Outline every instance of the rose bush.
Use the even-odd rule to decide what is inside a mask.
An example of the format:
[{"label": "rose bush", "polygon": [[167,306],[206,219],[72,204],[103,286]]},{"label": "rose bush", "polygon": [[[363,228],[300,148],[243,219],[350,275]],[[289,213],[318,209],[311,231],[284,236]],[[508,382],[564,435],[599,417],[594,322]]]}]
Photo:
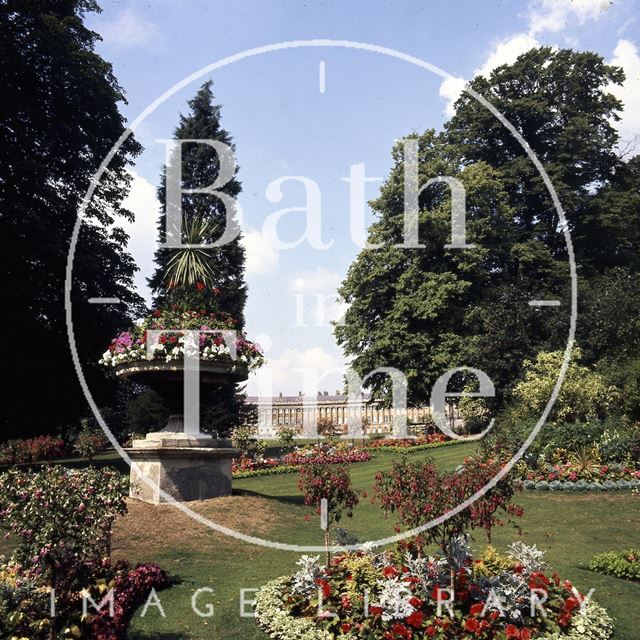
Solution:
[{"label": "rose bush", "polygon": [[347,465],[310,464],[301,466],[298,487],[303,495],[305,505],[315,507],[316,513],[320,515],[323,501],[326,501],[326,524],[324,532],[324,538],[327,560],[329,560],[329,551],[330,527],[341,520],[343,513],[349,517],[353,515],[353,510],[358,503],[358,495],[351,487],[351,480]]},{"label": "rose bush", "polygon": [[[0,476],[0,525],[18,540],[12,558],[7,562],[0,562],[0,635],[8,628],[14,638],[80,638],[114,640],[126,637],[126,627],[134,610],[147,596],[151,588],[159,589],[168,585],[166,574],[154,565],[141,565],[132,570],[124,561],[112,564],[110,560],[111,532],[115,519],[126,512],[127,480],[113,469],[70,470],[52,465],[36,472],[11,469]],[[87,593],[98,603],[110,589],[114,590],[114,617],[104,613],[82,616],[82,597]],[[55,617],[50,614],[51,589],[55,590]]]},{"label": "rose bush", "polygon": [[[401,523],[411,529],[423,526],[456,508],[483,488],[496,476],[503,466],[499,461],[470,459],[465,460],[465,464],[453,472],[439,472],[433,460],[411,463],[405,459],[395,463],[390,471],[376,474],[375,499],[386,513],[396,513]],[[481,495],[469,506],[440,523],[425,530],[416,537],[415,543],[419,546],[435,543],[444,551],[452,537],[476,528],[484,529],[490,542],[491,528],[502,523],[498,516],[501,512],[512,523],[514,516],[522,516],[522,508],[511,503],[516,489],[513,480],[507,475],[494,486]]]}]

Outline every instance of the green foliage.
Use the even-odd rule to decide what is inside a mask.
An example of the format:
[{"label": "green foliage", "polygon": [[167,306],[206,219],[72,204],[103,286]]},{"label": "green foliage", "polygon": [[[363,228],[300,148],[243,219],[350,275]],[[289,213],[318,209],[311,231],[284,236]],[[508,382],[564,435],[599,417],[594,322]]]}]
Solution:
[{"label": "green foliage", "polygon": [[[204,282],[210,304],[234,317],[238,322],[238,331],[244,327],[244,308],[246,297],[244,274],[245,255],[240,234],[230,243],[210,249],[175,249],[163,247],[166,231],[166,168],[158,192],[158,198],[162,205],[158,228],[159,249],[155,253],[156,270],[149,282],[154,294],[155,306],[163,306],[168,303],[179,303],[186,289],[180,286],[170,287],[172,278],[177,286],[184,283],[188,294],[196,281]],[[226,209],[220,198],[205,193],[194,193],[182,197],[182,208],[184,219],[183,232],[184,240],[197,240],[199,244],[210,244],[221,236],[226,226]],[[219,141],[233,148],[232,138],[220,124],[220,107],[215,105],[210,81],[202,85],[193,99],[189,101],[190,112],[180,117],[180,122],[174,133],[174,139],[203,139]],[[219,175],[220,165],[216,151],[209,145],[186,143],[182,145],[181,172],[183,189],[197,189],[212,183]],[[240,183],[235,176],[218,190],[235,199],[241,191]],[[230,225],[238,225],[235,216],[231,216]],[[210,288],[214,284],[218,294]]]},{"label": "green foliage", "polygon": [[483,398],[468,396],[463,396],[459,402],[458,407],[466,429],[467,433],[472,434],[479,433],[487,428],[492,418],[490,410],[485,399]]},{"label": "green foliage", "polygon": [[[403,148],[399,142],[392,150],[393,166],[372,207],[376,218],[369,230],[369,243],[382,243],[381,248],[363,250],[351,266],[340,292],[349,305],[344,325],[335,327],[336,338],[361,376],[381,366],[395,366],[408,376],[410,404],[427,403],[436,378],[455,366],[478,366],[490,376],[496,386],[498,404],[506,402],[514,382],[521,377],[523,361],[534,359],[539,352],[552,352],[565,345],[569,314],[567,254],[558,226],[557,214],[543,181],[519,144],[492,114],[465,92],[456,104],[456,113],[441,133],[430,131],[409,136],[418,141],[419,185],[440,174],[459,178],[467,192],[467,242],[475,244],[475,250],[444,249],[450,239],[450,194],[442,183],[421,191],[419,203],[420,240],[425,249],[403,249],[394,245],[402,242],[404,198]],[[488,77],[478,76],[470,84],[516,125],[549,173],[566,211],[576,254],[578,272],[589,281],[618,279],[618,293],[637,286],[639,223],[638,219],[640,160],[626,162],[615,153],[617,134],[613,125],[622,104],[607,90],[624,79],[621,69],[607,65],[599,55],[547,48],[529,50],[513,64],[497,67]],[[617,303],[613,294],[605,305],[599,305],[596,293],[583,305],[589,321],[579,322],[578,339],[590,348],[599,344],[596,355],[598,362],[612,344],[617,354],[633,353],[638,339],[636,303],[622,301],[627,312],[621,339],[608,311]],[[389,394],[389,383],[381,374],[372,378],[373,393],[384,398]],[[530,299],[557,298],[562,306],[543,310],[528,306]],[[625,270],[626,276],[617,277],[615,270]]]},{"label": "green foliage", "polygon": [[195,217],[184,216],[182,221],[185,247],[173,251],[167,265],[164,278],[170,289],[179,289],[183,287],[193,287],[199,283],[212,287],[215,283],[215,261],[211,251],[195,245],[205,245],[210,242],[211,235],[214,229],[214,225],[211,220],[207,220]]},{"label": "green foliage", "polygon": [[640,549],[630,549],[625,551],[596,554],[592,559],[589,565],[591,570],[608,575],[611,575],[628,580],[636,581],[640,581]]},{"label": "green foliage", "polygon": [[512,570],[516,563],[512,557],[501,554],[492,545],[488,545],[477,558],[473,568],[473,576],[477,579],[482,577],[486,578],[490,578],[498,575],[505,571]]},{"label": "green foliage", "polygon": [[[550,422],[578,422],[601,418],[608,414],[610,407],[615,405],[617,398],[616,390],[607,386],[603,376],[579,364],[582,354],[579,349],[574,349],[563,383],[550,416]],[[515,419],[529,418],[541,415],[551,396],[563,363],[564,351],[540,352],[534,361],[525,361],[523,365],[524,376],[514,387],[512,396],[515,407]]]},{"label": "green foliage", "polygon": [[87,420],[83,418],[82,425],[82,429],[76,438],[74,445],[74,451],[83,457],[88,458],[90,464],[95,455],[101,452],[107,447],[108,441],[103,432],[90,428]]},{"label": "green foliage", "polygon": [[621,398],[622,410],[629,419],[636,422],[640,421],[640,358],[636,358],[623,362],[617,362],[608,367],[605,374],[611,383],[621,390]]},{"label": "green foliage", "polygon": [[[76,424],[87,408],[80,386],[71,382],[77,378],[69,352],[64,305],[64,280],[71,233],[90,180],[104,158],[125,131],[124,119],[117,107],[125,98],[109,64],[95,50],[97,35],[84,24],[86,15],[100,10],[92,0],[70,0],[63,2],[26,2],[3,2],[0,14],[0,76],[4,94],[0,140],[0,209],[3,213],[0,246],[3,262],[0,280],[4,308],[12,310],[2,315],[2,333],[10,336],[18,330],[29,339],[21,340],[20,355],[16,357],[14,340],[0,346],[0,357],[11,364],[11,375],[4,375],[0,387],[3,403],[1,430],[4,437],[25,437]],[[127,237],[120,223],[133,220],[132,214],[121,206],[130,188],[131,174],[126,170],[142,147],[130,135],[110,162],[86,211],[73,262],[73,319],[79,358],[93,395],[99,405],[112,404],[116,385],[101,374],[94,362],[103,345],[145,307],[134,286],[135,263],[126,251]],[[118,297],[120,305],[92,305],[86,301],[93,296]],[[24,382],[31,379],[39,387],[35,399],[33,386]]]},{"label": "green foliage", "polygon": [[288,448],[293,446],[297,432],[294,428],[290,427],[283,427],[278,430],[278,437],[281,444],[283,448]]},{"label": "green foliage", "polygon": [[244,426],[234,430],[232,434],[232,440],[233,446],[241,450],[243,457],[254,459],[260,459],[263,457],[267,447],[267,443],[256,438],[255,428]]},{"label": "green foliage", "polygon": [[159,395],[154,390],[148,390],[133,398],[127,403],[125,411],[125,423],[130,432],[144,434],[162,429],[166,424],[169,416],[169,412]]},{"label": "green foliage", "polygon": [[19,542],[14,557],[20,562],[44,566],[63,565],[70,557],[98,561],[110,555],[111,529],[116,516],[126,513],[127,480],[114,470],[100,469],[69,470],[59,466],[50,466],[34,472],[11,469],[0,475],[0,510],[1,526],[16,536]]}]

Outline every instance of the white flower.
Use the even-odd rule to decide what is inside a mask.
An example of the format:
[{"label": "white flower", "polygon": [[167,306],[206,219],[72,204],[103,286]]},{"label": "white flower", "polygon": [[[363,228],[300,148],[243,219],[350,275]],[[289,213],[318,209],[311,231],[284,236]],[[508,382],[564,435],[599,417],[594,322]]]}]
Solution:
[{"label": "white flower", "polygon": [[382,617],[384,621],[389,621],[393,619],[402,619],[407,617],[413,613],[415,609],[409,600],[413,597],[410,589],[396,577],[386,579],[380,583],[381,585],[378,606],[383,609]]}]

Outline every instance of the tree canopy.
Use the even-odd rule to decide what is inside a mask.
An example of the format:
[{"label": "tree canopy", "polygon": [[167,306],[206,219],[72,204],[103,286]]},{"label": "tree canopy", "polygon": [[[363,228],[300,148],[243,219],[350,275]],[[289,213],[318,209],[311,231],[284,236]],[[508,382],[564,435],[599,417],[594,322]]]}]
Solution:
[{"label": "tree canopy", "polygon": [[[182,243],[199,247],[185,248],[163,247],[167,236],[167,166],[162,173],[158,194],[162,207],[158,228],[159,247],[155,254],[156,270],[148,282],[154,294],[155,307],[172,306],[228,313],[237,321],[235,325],[239,332],[244,328],[244,310],[247,292],[244,276],[245,255],[240,233],[231,241],[219,246],[206,247],[222,236],[227,224],[227,211],[224,202],[217,196],[201,192],[182,194]],[[204,83],[189,104],[190,112],[182,116],[173,136],[175,140],[207,140],[220,142],[234,150],[233,141],[229,133],[221,127],[219,106],[215,104],[210,81]],[[215,430],[226,435],[232,427],[241,424],[246,410],[244,392],[236,390],[234,384],[219,387],[209,398],[202,398],[201,427],[203,431]],[[218,151],[210,145],[196,142],[184,142],[179,159],[181,163],[181,190],[202,189],[214,183],[220,175],[221,167]],[[237,175],[237,167],[234,167],[233,176],[217,190],[233,199],[242,191]],[[234,214],[228,224],[238,225]],[[173,162],[178,162],[178,155],[172,155]]]},{"label": "tree canopy", "polygon": [[[54,431],[75,423],[88,412],[71,359],[65,323],[64,296],[65,270],[73,226],[83,197],[97,168],[125,129],[118,105],[126,99],[110,67],[93,49],[98,36],[84,26],[84,15],[100,9],[92,0],[68,0],[61,2],[23,0],[0,3],[0,83],[4,88],[0,112],[0,249],[5,265],[0,276],[3,300],[1,357],[9,374],[3,377],[1,391],[3,399],[2,428],[4,437]],[[76,251],[73,272],[74,323],[80,359],[97,402],[112,401],[114,387],[97,368],[97,358],[112,336],[144,308],[132,282],[136,267],[126,250],[127,236],[117,223],[133,216],[120,206],[132,180],[127,168],[141,147],[130,135],[110,163],[88,207]],[[117,297],[121,305],[103,306],[87,304],[90,297]]]},{"label": "tree canopy", "polygon": [[[453,176],[465,185],[467,242],[475,244],[473,249],[445,248],[451,237],[451,192],[445,183],[434,183],[419,195],[419,238],[425,249],[400,248],[404,222],[404,143],[398,142],[392,150],[393,165],[377,199],[371,203],[376,218],[369,230],[369,243],[383,242],[381,249],[363,249],[351,266],[339,292],[349,305],[344,324],[335,328],[337,340],[361,377],[378,367],[393,366],[407,374],[411,404],[428,403],[435,379],[451,368],[463,366],[479,367],[491,377],[503,402],[521,374],[523,361],[535,359],[536,353],[564,348],[568,334],[570,277],[567,252],[557,213],[540,175],[512,134],[474,98],[464,93],[456,103],[456,113],[441,131],[408,134],[418,142],[419,185],[436,176]],[[622,105],[608,90],[609,85],[623,82],[622,70],[606,64],[598,54],[538,48],[521,55],[514,64],[500,66],[487,77],[479,76],[470,83],[473,89],[487,98],[519,130],[543,164],[561,199],[574,244],[581,289],[616,276],[621,292],[638,270],[638,188],[640,177],[638,161],[624,162],[616,153],[617,134],[614,125]],[[600,335],[616,331],[596,295],[583,301],[582,310],[590,322],[578,324],[579,342],[598,342],[592,317],[597,316]],[[371,378],[374,393],[384,398],[390,384],[382,374]],[[560,300],[561,306],[536,308],[527,304],[534,299]]]}]

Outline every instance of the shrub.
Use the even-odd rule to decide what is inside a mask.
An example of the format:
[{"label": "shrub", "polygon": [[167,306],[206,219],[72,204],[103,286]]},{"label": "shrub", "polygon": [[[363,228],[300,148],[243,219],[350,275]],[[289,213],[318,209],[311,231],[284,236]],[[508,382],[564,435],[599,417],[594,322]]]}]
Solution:
[{"label": "shrub", "polygon": [[[401,523],[410,528],[418,528],[451,511],[484,487],[501,469],[502,465],[494,460],[484,462],[470,459],[458,471],[440,473],[432,460],[411,463],[406,460],[394,463],[392,471],[376,474],[375,497],[386,513],[397,513]],[[425,544],[434,543],[444,550],[452,538],[476,528],[484,529],[489,540],[492,527],[501,524],[497,512],[503,512],[511,520],[512,515],[522,515],[522,508],[511,504],[515,489],[514,483],[508,475],[475,501],[470,506],[418,535],[415,543],[421,549]]]},{"label": "shrub", "polygon": [[80,456],[88,459],[90,463],[97,454],[101,452],[107,447],[108,441],[104,434],[91,430],[84,422],[83,429],[78,435],[74,443],[74,451]]},{"label": "shrub", "polygon": [[[116,517],[126,511],[126,480],[114,470],[102,469],[69,470],[58,466],[50,466],[36,472],[11,469],[0,476],[0,525],[18,538],[18,544],[13,556],[17,577],[36,580],[39,590],[56,589],[56,617],[47,619],[51,638],[56,638],[63,627],[78,627],[76,637],[81,637],[80,628],[85,621],[80,619],[77,608],[81,590],[93,584],[106,572],[108,577],[101,584],[108,584],[114,575],[107,570],[110,551],[112,526]],[[24,617],[27,627],[40,620],[36,611],[28,611]],[[111,635],[104,638],[115,638],[123,636]],[[88,634],[96,639],[103,636]]]},{"label": "shrub", "polygon": [[305,505],[315,507],[317,515],[321,513],[322,500],[327,500],[327,525],[324,532],[327,563],[329,563],[329,539],[331,525],[340,521],[344,512],[348,517],[352,517],[353,510],[358,503],[358,497],[356,493],[351,487],[351,480],[348,468],[345,464],[340,466],[311,464],[301,467],[298,486],[303,495]]},{"label": "shrub", "polygon": [[[607,386],[603,375],[579,364],[582,355],[580,349],[574,348],[571,361],[568,367],[561,390],[555,403],[550,418],[551,422],[583,422],[604,417],[609,413],[610,405],[616,401],[615,389]],[[540,352],[534,361],[525,361],[523,365],[524,373],[523,379],[516,384],[513,390],[513,397],[517,414],[521,417],[538,417],[542,412],[550,397],[563,362],[564,351]]]},{"label": "shrub", "polygon": [[333,422],[330,418],[320,417],[317,421],[317,433],[322,436],[330,438],[338,436],[342,433],[342,428],[338,425]]},{"label": "shrub", "polygon": [[255,428],[248,426],[242,426],[235,429],[232,434],[232,441],[234,446],[242,451],[242,457],[248,458],[254,460],[259,460],[263,457],[267,447],[266,442],[256,439]]},{"label": "shrub", "polygon": [[293,446],[297,433],[295,429],[291,427],[284,427],[278,430],[278,437],[281,444],[283,448],[288,448]]},{"label": "shrub", "polygon": [[63,457],[66,453],[65,445],[63,439],[47,435],[43,435],[35,438],[20,440],[19,439],[9,440],[0,447],[0,463],[5,464],[32,463],[30,462],[46,461],[50,463],[54,460]]},{"label": "shrub", "polygon": [[608,552],[595,555],[590,562],[589,567],[593,571],[633,581],[640,581],[640,549],[631,549],[626,551],[616,552]]},{"label": "shrub", "polygon": [[36,472],[11,469],[0,475],[0,525],[18,537],[19,541],[15,556],[18,561],[50,568],[57,564],[64,564],[67,558],[99,559],[109,555],[112,525],[117,516],[126,512],[125,501],[127,482],[117,471],[108,469],[69,470],[59,466],[45,467]]}]

